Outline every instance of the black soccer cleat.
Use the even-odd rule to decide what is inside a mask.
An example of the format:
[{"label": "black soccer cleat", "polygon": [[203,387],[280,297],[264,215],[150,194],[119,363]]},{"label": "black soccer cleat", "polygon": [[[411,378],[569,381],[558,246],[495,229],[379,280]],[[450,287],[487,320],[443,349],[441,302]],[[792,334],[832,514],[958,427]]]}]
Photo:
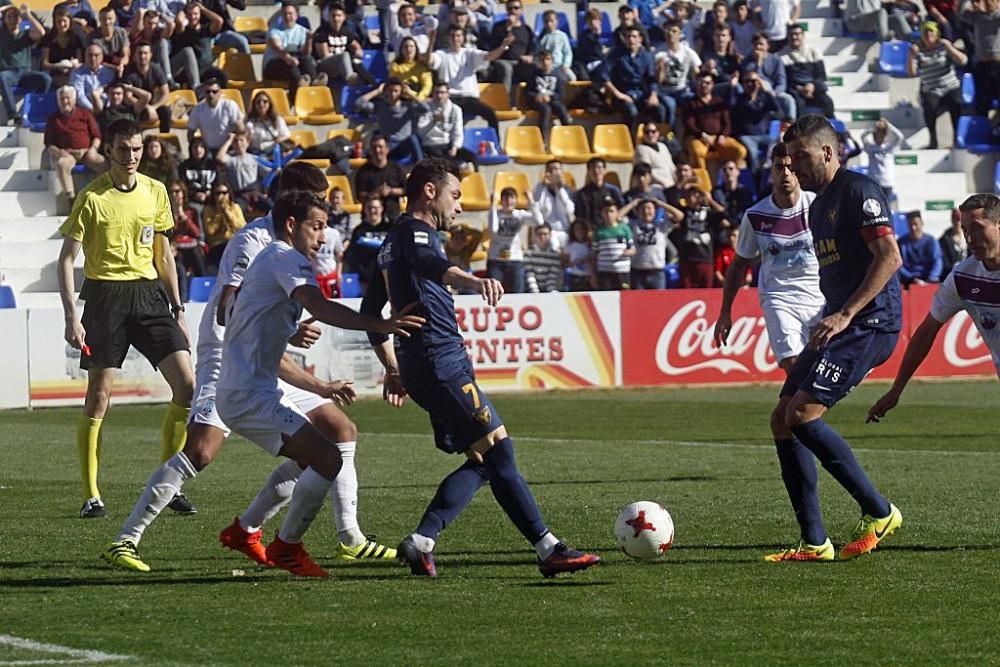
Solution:
[{"label": "black soccer cleat", "polygon": [[183,515],[189,515],[197,513],[197,508],[187,498],[183,492],[178,491],[168,504],[168,507],[176,513]]},{"label": "black soccer cleat", "polygon": [[538,565],[540,573],[546,578],[551,578],[560,573],[570,573],[586,569],[601,562],[599,556],[575,550],[560,542],[555,547],[553,552],[548,558],[539,561]]},{"label": "black soccer cleat", "polygon": [[106,509],[101,499],[96,497],[93,497],[84,502],[80,510],[80,517],[85,519],[96,518],[104,518],[107,514]]},{"label": "black soccer cleat", "polygon": [[410,566],[411,574],[419,576],[426,576],[432,578],[436,578],[436,570],[433,555],[433,553],[426,553],[419,550],[411,537],[407,537],[401,542],[397,548],[397,556],[399,561]]}]

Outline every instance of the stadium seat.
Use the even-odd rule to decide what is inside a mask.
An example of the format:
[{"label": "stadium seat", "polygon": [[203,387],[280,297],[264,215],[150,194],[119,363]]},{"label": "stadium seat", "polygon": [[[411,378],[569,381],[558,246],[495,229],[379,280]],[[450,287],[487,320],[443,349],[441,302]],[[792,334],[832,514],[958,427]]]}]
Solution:
[{"label": "stadium seat", "polygon": [[[263,17],[257,16],[236,16],[233,20],[233,26],[236,32],[242,33],[251,40],[250,48],[252,54],[263,54],[266,49],[266,35],[268,31],[268,26],[266,21]],[[255,43],[259,38],[263,38],[259,43]]]},{"label": "stadium seat", "polygon": [[386,59],[385,52],[381,50],[367,49],[363,51],[362,62],[363,65],[378,83],[383,83],[389,78],[388,71],[388,65]]},{"label": "stadium seat", "polygon": [[892,215],[894,232],[897,238],[901,238],[909,234],[909,229],[907,221],[906,212],[900,211],[894,211]]},{"label": "stadium seat", "polygon": [[0,309],[12,309],[17,307],[16,302],[16,296],[12,287],[6,284],[0,284]]},{"label": "stadium seat", "polygon": [[292,113],[286,90],[282,88],[275,88],[267,87],[258,89],[267,93],[270,97],[274,106],[275,111],[282,116],[288,125],[293,125],[298,123],[299,119],[297,115]]},{"label": "stadium seat", "polygon": [[495,111],[498,121],[513,120],[520,120],[523,116],[522,112],[511,108],[508,92],[502,83],[480,83],[480,100]]},{"label": "stadium seat", "polygon": [[207,303],[216,282],[216,276],[201,276],[199,277],[192,277],[190,282],[188,295],[190,302],[201,303]]},{"label": "stadium seat", "polygon": [[523,164],[542,164],[552,159],[553,155],[546,152],[540,129],[536,126],[512,126],[507,128],[504,146],[505,152],[517,162]]},{"label": "stadium seat", "polygon": [[341,298],[359,298],[363,296],[359,274],[355,273],[342,273],[340,279],[340,294]]},{"label": "stadium seat", "polygon": [[857,164],[853,165],[848,165],[847,169],[853,172],[866,175],[868,174],[868,166],[864,165]]},{"label": "stadium seat", "polygon": [[781,130],[782,120],[774,120],[770,121],[768,134],[771,141],[773,142],[777,142],[781,135]]},{"label": "stadium seat", "polygon": [[[601,25],[600,42],[606,46],[612,46],[613,38],[613,28],[610,15],[605,11],[601,10]],[[577,12],[577,39],[586,27],[586,12]]]},{"label": "stadium seat", "polygon": [[369,118],[369,115],[356,111],[355,106],[356,100],[363,95],[371,90],[371,87],[345,86],[341,90],[339,101],[339,112],[348,119],[357,122],[361,122]]},{"label": "stadium seat", "polygon": [[250,55],[242,53],[233,49],[227,49],[220,54],[218,60],[218,66],[228,78],[228,87],[240,90],[249,90],[270,85],[272,83],[259,80],[256,75]]},{"label": "stadium seat", "polygon": [[885,74],[895,77],[909,77],[907,66],[908,55],[911,45],[909,42],[901,41],[889,41],[881,43],[880,48],[879,63],[880,71]]},{"label": "stadium seat", "polygon": [[460,203],[463,211],[484,211],[489,209],[490,205],[490,197],[487,188],[487,184],[485,179],[481,172],[473,172],[464,176],[461,182],[461,194]]},{"label": "stadium seat", "polygon": [[[193,90],[187,89],[178,89],[180,90],[171,91],[168,95],[166,103],[167,106],[173,108],[177,105],[186,105],[188,113],[192,107],[197,106],[197,99]],[[187,129],[188,123],[186,112],[182,118],[174,118],[171,122],[171,127],[175,129]]]},{"label": "stadium seat", "polygon": [[[353,145],[362,142],[362,134],[355,128],[338,128],[336,129],[330,129],[327,134],[327,140],[331,140],[338,136],[342,136],[348,139]],[[358,168],[367,162],[367,158],[364,157],[366,149],[362,145],[361,157],[353,157],[354,153],[352,151],[352,156],[349,160],[349,164],[352,169]]]},{"label": "stadium seat", "polygon": [[178,136],[173,133],[157,133],[152,134],[163,143],[171,146],[179,157],[182,153],[181,144]]},{"label": "stadium seat", "polygon": [[632,162],[635,158],[635,148],[627,124],[606,124],[594,126],[593,135],[593,148],[595,153],[609,162]]},{"label": "stadium seat", "polygon": [[973,74],[970,72],[963,73],[961,84],[962,100],[963,104],[970,105],[974,104],[975,100],[975,82]]},{"label": "stadium seat", "polygon": [[[575,46],[575,39],[573,39],[573,33],[570,28],[570,22],[566,13],[562,11],[556,11],[557,19],[557,29],[562,31],[571,39],[571,45]],[[545,11],[540,11],[535,15],[534,30],[535,34],[539,36],[543,34],[544,26],[544,22],[543,18]]]},{"label": "stadium seat", "polygon": [[955,148],[965,149],[974,154],[984,154],[994,152],[1000,152],[1000,141],[993,137],[991,125],[989,119],[983,116],[960,116],[958,124],[955,142]]},{"label": "stadium seat", "polygon": [[518,201],[517,206],[520,208],[528,208],[527,192],[532,188],[527,174],[522,171],[502,171],[496,173],[494,177],[493,187],[493,191],[499,199],[500,192],[506,187],[513,187],[518,193]]},{"label": "stadium seat", "polygon": [[622,190],[620,177],[617,171],[613,170],[608,170],[605,175],[605,182],[614,186]]},{"label": "stadium seat", "polygon": [[290,132],[291,140],[301,147],[306,148],[310,148],[316,146],[318,142],[315,132],[312,130],[303,129],[301,130],[294,130]]},{"label": "stadium seat", "polygon": [[327,195],[335,187],[339,187],[344,193],[344,210],[349,213],[354,214],[361,213],[362,205],[355,200],[350,180],[346,175],[327,175],[328,187]]},{"label": "stadium seat", "polygon": [[664,271],[666,280],[666,289],[675,289],[680,287],[681,283],[679,265],[675,263],[665,265]]},{"label": "stadium seat", "polygon": [[994,194],[1000,194],[1000,161],[995,165],[994,174]]},{"label": "stadium seat", "polygon": [[221,95],[222,99],[227,99],[235,102],[245,117],[246,114],[246,109],[242,93],[240,90],[233,88],[223,88],[221,91]]},{"label": "stadium seat", "polygon": [[[572,172],[564,169],[563,174],[563,181],[565,186],[571,190],[571,194],[577,190],[576,182]],[[545,174],[545,169],[543,166],[539,171],[539,183],[544,182]]]},{"label": "stadium seat", "polygon": [[566,163],[583,164],[596,155],[591,151],[585,128],[579,125],[570,125],[568,126],[556,126],[551,129],[550,142],[550,150],[555,157]]},{"label": "stadium seat", "polygon": [[44,132],[45,126],[49,117],[58,111],[58,104],[55,91],[47,93],[29,93],[25,95],[22,110],[23,124],[35,132]]},{"label": "stadium seat", "polygon": [[[506,164],[510,159],[501,148],[499,138],[492,127],[466,127],[464,131],[463,146],[477,156],[479,165],[493,165]],[[480,146],[483,141],[491,143],[495,151],[489,149],[483,154],[480,150]]]},{"label": "stadium seat", "polygon": [[834,130],[839,134],[843,134],[846,130],[846,124],[842,120],[835,118],[831,118],[829,121]]},{"label": "stadium seat", "polygon": [[331,90],[326,86],[304,86],[297,89],[295,97],[295,112],[305,124],[314,125],[324,125],[337,124],[343,122],[344,116],[337,112]]}]

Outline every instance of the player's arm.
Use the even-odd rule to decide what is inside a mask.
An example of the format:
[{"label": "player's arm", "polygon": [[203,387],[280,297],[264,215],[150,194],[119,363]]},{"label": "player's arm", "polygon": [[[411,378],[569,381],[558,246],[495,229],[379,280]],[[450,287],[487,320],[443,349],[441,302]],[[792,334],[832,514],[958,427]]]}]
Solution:
[{"label": "player's arm", "polygon": [[497,305],[504,294],[504,290],[501,281],[489,278],[480,278],[456,266],[452,266],[442,275],[442,282],[446,285],[461,290],[473,291],[477,293],[491,306]]},{"label": "player's arm", "polygon": [[408,314],[412,311],[413,306],[405,308],[388,319],[379,318],[360,313],[339,303],[327,300],[316,285],[305,284],[295,288],[290,296],[319,321],[344,329],[367,331],[387,335],[391,334],[405,336],[409,336],[409,330],[420,328],[425,321],[422,317]]},{"label": "player's arm", "polygon": [[76,299],[74,269],[74,263],[81,250],[82,245],[80,241],[67,236],[63,242],[58,261],[58,277],[60,296],[64,313],[65,325],[64,339],[74,348],[81,349],[85,346],[85,330],[76,312]]},{"label": "player's arm", "polygon": [[190,340],[184,318],[183,302],[180,296],[178,277],[169,238],[165,233],[155,233],[154,237],[153,260],[156,271],[166,289],[172,312],[176,320],[183,330],[186,337]]},{"label": "player's arm", "polygon": [[353,380],[341,380],[326,382],[307,372],[292,360],[286,353],[280,360],[278,375],[280,379],[295,387],[332,400],[338,405],[343,406],[350,405],[356,399],[357,395],[353,388]]},{"label": "player's arm", "polygon": [[724,277],[722,301],[720,312],[714,330],[713,336],[716,346],[721,347],[726,345],[732,325],[732,317],[731,310],[736,295],[745,282],[746,273],[754,261],[736,254]]},{"label": "player's arm", "polygon": [[[383,382],[383,399],[393,407],[401,407],[405,401],[406,392],[402,382],[398,362],[396,358],[393,345],[388,335],[369,332],[368,339],[378,359],[385,371]],[[369,279],[369,285],[363,297],[360,309],[362,313],[372,316],[380,316],[389,300],[389,295],[385,276],[375,267]]]},{"label": "player's arm", "polygon": [[938,320],[929,312],[923,321],[913,334],[908,343],[896,377],[890,389],[872,405],[868,412],[866,422],[877,422],[898,404],[899,399],[908,382],[926,357],[932,347],[938,333],[945,323]]}]

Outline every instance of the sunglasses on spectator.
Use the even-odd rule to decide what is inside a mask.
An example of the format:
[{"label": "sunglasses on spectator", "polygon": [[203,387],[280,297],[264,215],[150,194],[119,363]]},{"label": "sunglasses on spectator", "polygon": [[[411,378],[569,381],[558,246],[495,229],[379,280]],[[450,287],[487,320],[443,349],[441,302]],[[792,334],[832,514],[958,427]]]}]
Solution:
[{"label": "sunglasses on spectator", "polygon": [[205,92],[206,95],[215,95],[220,93],[222,89],[206,89]]},{"label": "sunglasses on spectator", "polygon": [[651,128],[647,128],[644,130],[645,134],[656,134],[659,132],[658,128],[653,127]]},{"label": "sunglasses on spectator", "polygon": [[217,190],[212,193],[216,196],[219,196],[229,194],[229,190]]},{"label": "sunglasses on spectator", "polygon": [[171,189],[170,192],[172,194],[179,193],[183,193],[183,190],[181,189]]}]

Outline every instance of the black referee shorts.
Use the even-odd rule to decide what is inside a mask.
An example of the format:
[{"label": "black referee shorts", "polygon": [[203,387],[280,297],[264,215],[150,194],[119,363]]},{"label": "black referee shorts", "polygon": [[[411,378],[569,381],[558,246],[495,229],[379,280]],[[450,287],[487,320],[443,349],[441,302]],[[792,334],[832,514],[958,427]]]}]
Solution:
[{"label": "black referee shorts", "polygon": [[161,284],[155,280],[105,281],[86,280],[80,294],[85,306],[81,321],[86,331],[85,339],[91,355],[81,354],[81,368],[121,368],[131,345],[147,358],[155,368],[164,358],[177,351],[190,349],[188,340],[172,315],[167,296]]}]

